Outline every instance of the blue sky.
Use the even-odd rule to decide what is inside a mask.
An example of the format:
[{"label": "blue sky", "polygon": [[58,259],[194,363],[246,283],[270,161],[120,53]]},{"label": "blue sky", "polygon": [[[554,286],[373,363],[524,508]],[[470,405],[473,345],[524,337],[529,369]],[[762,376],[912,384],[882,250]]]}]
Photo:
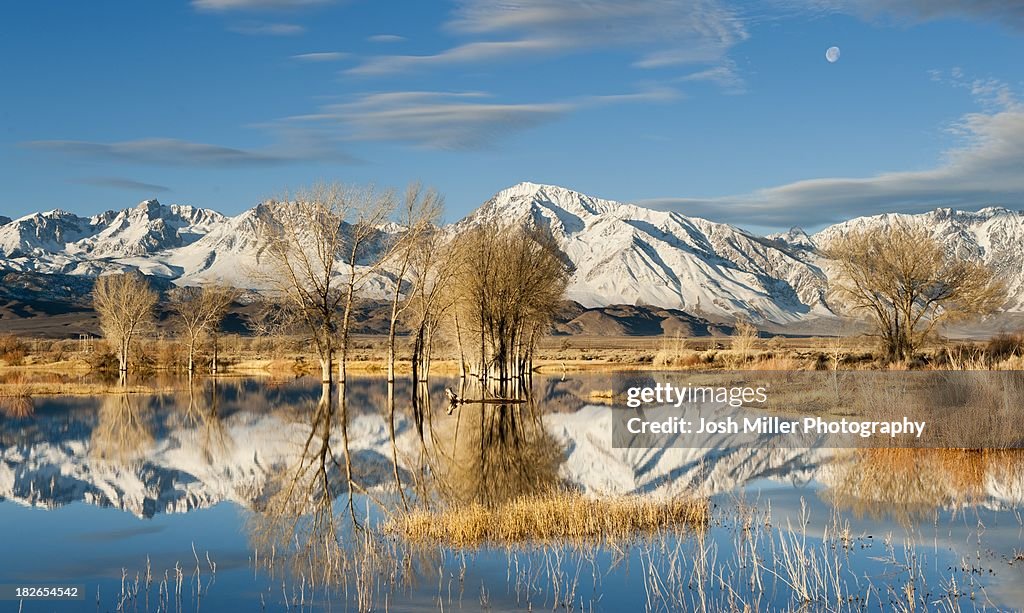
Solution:
[{"label": "blue sky", "polygon": [[[143,2],[106,1],[6,4],[0,73],[0,214],[12,217],[57,207],[83,214],[128,207],[148,197],[238,213],[259,201],[321,179],[399,187],[414,179],[435,186],[447,196],[449,220],[461,217],[504,187],[523,181],[560,184],[589,194],[669,209],[754,228],[814,227],[860,214],[996,204],[1024,209],[1024,109],[1018,98],[1024,82],[1024,7],[1018,2],[987,0],[769,0],[761,3],[720,0],[210,0]],[[824,51],[833,44],[843,49],[839,62],[827,63]]]}]

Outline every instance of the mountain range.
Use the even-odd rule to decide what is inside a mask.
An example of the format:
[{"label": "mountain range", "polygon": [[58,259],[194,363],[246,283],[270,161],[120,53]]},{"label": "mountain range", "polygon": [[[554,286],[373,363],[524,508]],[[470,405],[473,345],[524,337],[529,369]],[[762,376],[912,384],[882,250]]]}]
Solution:
[{"label": "mountain range", "polygon": [[[1010,290],[1009,312],[1024,312],[1024,212],[995,207],[969,212],[941,208],[921,215],[886,214],[849,220],[810,235],[798,228],[764,237],[726,223],[597,198],[557,186],[522,183],[501,191],[468,216],[444,228],[451,233],[483,222],[536,225],[549,230],[573,267],[567,298],[588,308],[633,304],[678,310],[713,321],[733,321],[740,317],[762,324],[791,325],[832,319],[833,313],[827,300],[831,265],[820,253],[826,241],[852,228],[907,222],[925,227],[955,253],[990,264],[1003,276]],[[0,224],[0,271],[93,277],[107,271],[131,269],[181,285],[217,281],[257,290],[262,287],[258,272],[261,251],[266,246],[257,229],[270,204],[265,202],[232,218],[212,210],[146,200],[133,208],[84,217],[60,210],[32,214]],[[383,294],[392,281],[386,270],[371,281],[368,294]]]}]

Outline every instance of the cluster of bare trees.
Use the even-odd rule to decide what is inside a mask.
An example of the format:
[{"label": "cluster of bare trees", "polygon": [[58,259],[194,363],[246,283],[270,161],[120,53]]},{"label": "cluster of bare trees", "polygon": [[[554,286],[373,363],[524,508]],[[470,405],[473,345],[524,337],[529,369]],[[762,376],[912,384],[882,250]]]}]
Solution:
[{"label": "cluster of bare trees", "polygon": [[[460,363],[472,360],[477,376],[508,380],[527,371],[536,343],[555,313],[567,286],[568,270],[552,238],[539,230],[487,224],[449,235],[438,228],[444,199],[436,192],[412,183],[400,199],[392,192],[323,183],[270,204],[260,224],[268,245],[259,273],[274,287],[274,296],[311,341],[319,357],[323,382],[333,381],[333,361],[338,358],[340,379],[344,381],[347,352],[350,342],[353,304],[374,272],[389,275],[391,283],[387,359],[388,381],[394,381],[398,331],[402,325],[410,331],[414,379],[427,378],[432,350],[439,331],[450,331],[460,350]],[[397,214],[398,228],[386,228],[383,223]]]},{"label": "cluster of bare trees", "polygon": [[[143,275],[133,272],[100,276],[96,281],[93,292],[93,306],[98,315],[101,331],[117,355],[119,372],[123,383],[130,366],[133,347],[141,335],[149,331],[154,325],[159,297]],[[239,297],[235,289],[219,285],[175,288],[169,292],[169,306],[178,324],[187,347],[187,371],[190,376],[196,371],[196,356],[205,342],[213,341],[212,371],[216,372],[216,337],[231,304]]]},{"label": "cluster of bare trees", "polygon": [[525,377],[529,372],[537,342],[556,314],[568,284],[569,267],[550,234],[542,230],[522,227],[505,228],[492,224],[483,224],[460,233],[452,250],[452,260],[456,263],[451,286],[453,310],[451,321],[458,344],[461,362],[470,361],[472,370],[482,379],[495,378],[501,382]]},{"label": "cluster of bare trees", "polygon": [[856,314],[866,315],[879,338],[890,362],[909,359],[940,323],[993,313],[1006,302],[1006,288],[988,266],[953,255],[923,227],[897,224],[891,227],[856,229],[834,239],[823,252],[838,266],[839,275],[833,286],[839,305]]},{"label": "cluster of bare trees", "polygon": [[[301,333],[319,359],[322,382],[344,381],[356,305],[369,284],[388,278],[387,380],[394,381],[400,331],[408,331],[414,380],[428,378],[433,349],[440,337],[458,348],[461,375],[470,370],[482,379],[512,380],[528,374],[536,344],[555,314],[568,283],[568,268],[552,237],[541,230],[490,223],[468,227],[457,233],[439,229],[444,199],[434,190],[411,184],[402,195],[386,190],[323,182],[260,206],[257,227],[265,246],[252,270],[270,289],[267,296],[278,332]],[[133,340],[153,323],[158,297],[141,275],[130,273],[99,277],[94,301],[105,337],[117,350],[121,374],[128,371]],[[187,351],[187,372],[195,373],[198,353],[211,343],[216,364],[216,334],[237,292],[224,286],[181,287],[168,292],[170,311],[177,322]]]}]

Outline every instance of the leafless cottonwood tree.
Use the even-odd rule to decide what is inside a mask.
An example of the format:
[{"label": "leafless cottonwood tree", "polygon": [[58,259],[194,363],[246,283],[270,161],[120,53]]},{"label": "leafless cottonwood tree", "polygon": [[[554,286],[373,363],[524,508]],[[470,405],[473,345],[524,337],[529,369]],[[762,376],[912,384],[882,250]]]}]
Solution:
[{"label": "leafless cottonwood tree", "polygon": [[841,307],[867,315],[881,340],[888,360],[898,361],[910,358],[926,337],[940,322],[992,314],[1006,302],[1006,289],[990,268],[981,263],[961,259],[949,253],[924,227],[898,224],[891,227],[856,229],[831,241],[823,254],[834,262],[841,274],[832,286]]},{"label": "leafless cottonwood tree", "polygon": [[143,276],[136,273],[122,273],[101,276],[97,278],[93,291],[93,305],[99,317],[101,330],[105,338],[117,352],[120,372],[123,379],[129,368],[129,355],[132,342],[136,334],[153,322],[153,311],[158,299],[157,295],[151,288]]},{"label": "leafless cottonwood tree", "polygon": [[348,325],[356,290],[366,274],[357,264],[359,258],[379,231],[376,224],[382,223],[390,213],[391,195],[379,195],[371,188],[358,188],[336,183],[320,183],[262,207],[259,230],[268,244],[257,273],[273,287],[282,308],[300,322],[309,335],[320,361],[322,382],[332,381],[334,354],[341,347],[343,363],[348,339]]},{"label": "leafless cottonwood tree", "polygon": [[436,190],[430,189],[424,192],[420,183],[412,183],[407,188],[400,209],[400,218],[398,223],[404,228],[401,233],[397,233],[388,251],[387,257],[395,276],[391,299],[391,307],[389,324],[387,366],[387,381],[391,382],[395,381],[396,336],[399,319],[413,303],[410,284],[413,279],[422,282],[426,280],[418,273],[417,266],[420,262],[424,241],[432,240],[432,234],[436,232],[443,208],[443,198]]},{"label": "leafless cottonwood tree", "polygon": [[350,338],[352,314],[357,294],[368,278],[375,274],[388,259],[393,244],[383,238],[381,228],[395,211],[396,203],[394,194],[390,190],[379,192],[370,186],[354,190],[350,196],[350,221],[346,231],[347,240],[344,260],[347,270],[345,278],[344,305],[341,320],[339,378],[342,383],[346,378],[346,368]]},{"label": "leafless cottonwood tree", "polygon": [[[449,318],[453,319],[457,327],[458,319],[454,309],[458,296],[454,289],[457,273],[462,263],[455,252],[454,241],[443,231],[435,227],[423,234],[415,244],[409,268],[409,284],[408,309],[404,316],[413,338],[412,357],[413,381],[423,381],[428,378],[435,336]],[[465,360],[460,358],[462,366],[460,373],[464,376]],[[460,344],[460,356],[465,355]],[[459,335],[453,334],[458,341]]]},{"label": "leafless cottonwood tree", "polygon": [[499,381],[505,382],[525,375],[529,372],[537,343],[557,311],[568,284],[569,269],[551,234],[540,229],[515,226],[509,227],[486,224],[468,230],[455,238],[456,257],[461,261],[451,286],[458,295],[455,315],[468,332],[477,338],[479,353],[477,357],[477,373],[482,378],[488,378],[493,371]]},{"label": "leafless cottonwood tree", "polygon": [[196,352],[201,342],[209,335],[214,333],[219,328],[231,305],[237,298],[237,292],[232,288],[220,285],[207,285],[199,287],[194,286],[175,288],[170,294],[170,306],[179,322],[187,344],[187,371],[190,377],[194,374]]}]

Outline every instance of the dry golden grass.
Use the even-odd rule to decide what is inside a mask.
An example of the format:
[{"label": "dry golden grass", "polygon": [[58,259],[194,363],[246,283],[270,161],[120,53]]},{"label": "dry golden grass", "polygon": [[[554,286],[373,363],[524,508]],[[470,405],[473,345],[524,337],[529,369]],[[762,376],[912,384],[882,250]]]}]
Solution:
[{"label": "dry golden grass", "polygon": [[28,398],[47,395],[96,395],[114,393],[121,394],[125,393],[136,394],[153,394],[174,391],[174,388],[163,388],[139,385],[122,386],[114,384],[74,382],[70,383],[30,382],[0,383],[0,397],[17,398]]},{"label": "dry golden grass", "polygon": [[391,521],[383,527],[385,532],[397,534],[414,544],[442,543],[455,547],[478,547],[486,544],[511,545],[529,542],[563,542],[578,543],[595,541],[616,542],[667,529],[687,529],[703,531],[709,523],[710,511],[708,501],[680,499],[656,501],[635,496],[599,499],[591,499],[577,493],[561,492],[521,497],[495,507],[487,507],[476,503],[435,512],[427,510],[414,510]]}]

